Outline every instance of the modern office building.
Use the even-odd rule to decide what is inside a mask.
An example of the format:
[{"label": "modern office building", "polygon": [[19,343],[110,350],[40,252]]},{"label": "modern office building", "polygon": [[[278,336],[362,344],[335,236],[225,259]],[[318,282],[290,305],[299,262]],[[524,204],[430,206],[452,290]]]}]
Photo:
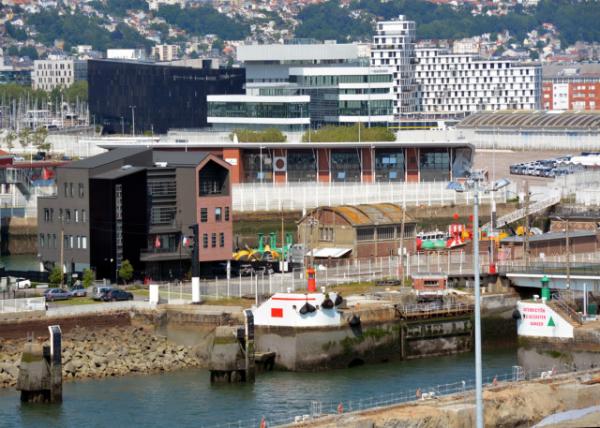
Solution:
[{"label": "modern office building", "polygon": [[542,108],[545,110],[596,110],[600,109],[600,63],[590,63],[586,64],[544,65],[543,70]]},{"label": "modern office building", "polygon": [[207,107],[206,96],[212,94],[242,94],[245,77],[244,69],[237,68],[209,69],[124,61],[90,60],[88,70],[90,116],[95,122],[102,125],[105,133],[166,133],[169,129],[180,128],[201,128],[207,126]]},{"label": "modern office building", "polygon": [[540,64],[526,64],[508,60],[493,60],[483,59],[471,54],[454,54],[445,49],[433,48],[417,48],[416,53],[417,63],[415,67],[415,74],[418,87],[418,98],[417,111],[425,114],[442,112],[451,114],[470,113],[478,111],[517,110],[539,110],[542,77]]},{"label": "modern office building", "polygon": [[[228,139],[207,138],[195,132],[177,131],[155,141],[139,142],[142,146],[151,146],[156,150],[202,151],[211,153],[221,158],[230,165],[232,183],[270,183],[317,182],[321,183],[336,182],[441,182],[464,177],[472,165],[473,146],[465,141],[408,141],[364,142],[329,142],[241,143]],[[136,144],[121,138],[105,138],[96,144],[111,149]]]},{"label": "modern office building", "polygon": [[240,45],[237,49],[237,59],[242,62],[246,71],[246,80],[248,84],[261,83],[287,83],[289,79],[289,69],[293,67],[309,66],[320,67],[337,66],[347,64],[357,65],[361,57],[360,45],[356,44],[319,43],[308,40],[294,40],[285,44],[258,44]]},{"label": "modern office building", "polygon": [[288,81],[268,84],[264,83],[247,83],[246,88],[247,95],[208,96],[209,112],[208,122],[215,130],[228,131],[238,128],[260,129],[275,127],[284,131],[300,131],[325,125],[348,125],[360,122],[370,126],[385,126],[393,122],[393,83],[392,70],[385,68],[338,66],[327,67],[292,67],[288,69]]},{"label": "modern office building", "polygon": [[17,69],[11,66],[4,66],[0,65],[0,85],[7,84],[16,84],[26,86],[32,86],[31,74],[32,76],[31,69]]},{"label": "modern office building", "polygon": [[124,147],[59,167],[56,172],[57,194],[52,197],[40,197],[38,201],[38,245],[40,260],[47,268],[62,264],[65,272],[80,272],[86,268],[94,269],[97,277],[114,279],[122,262],[129,259],[135,270],[155,279],[179,279],[189,271],[191,262],[190,226],[198,224],[198,263],[229,260],[232,249],[231,199],[229,165],[221,159],[206,152],[156,151],[142,147]]},{"label": "modern office building", "polygon": [[146,60],[146,53],[144,49],[107,49],[106,54],[106,59],[116,59],[137,61],[141,61]]},{"label": "modern office building", "polygon": [[46,60],[35,60],[33,69],[31,75],[32,85],[33,89],[40,89],[46,91],[50,91],[58,87],[68,87],[75,82],[87,79],[87,61],[71,59],[48,59]]},{"label": "modern office building", "polygon": [[377,67],[383,66],[394,68],[394,113],[397,118],[402,114],[417,111],[417,85],[415,72],[416,58],[415,50],[416,32],[416,23],[407,19],[401,14],[397,20],[377,22],[371,52],[371,65]]}]

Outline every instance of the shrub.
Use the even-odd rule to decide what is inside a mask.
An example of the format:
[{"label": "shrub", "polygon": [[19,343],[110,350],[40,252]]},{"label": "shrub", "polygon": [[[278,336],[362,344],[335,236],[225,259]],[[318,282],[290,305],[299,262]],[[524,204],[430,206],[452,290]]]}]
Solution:
[{"label": "shrub", "polygon": [[[349,142],[368,141],[395,141],[396,137],[393,131],[384,127],[373,127],[367,128],[362,124],[355,124],[351,126],[326,126],[314,131],[310,130],[310,142]],[[302,141],[307,142],[309,141],[308,131],[302,136]]]},{"label": "shrub", "polygon": [[285,142],[287,138],[279,129],[273,128],[269,128],[259,131],[250,130],[244,129],[237,129],[233,131],[230,135],[230,139],[233,140],[234,138],[234,133],[237,137],[239,142]]},{"label": "shrub", "polygon": [[55,286],[59,285],[62,283],[63,279],[63,273],[60,267],[59,266],[55,266],[51,271],[49,275],[49,281],[50,285]]}]

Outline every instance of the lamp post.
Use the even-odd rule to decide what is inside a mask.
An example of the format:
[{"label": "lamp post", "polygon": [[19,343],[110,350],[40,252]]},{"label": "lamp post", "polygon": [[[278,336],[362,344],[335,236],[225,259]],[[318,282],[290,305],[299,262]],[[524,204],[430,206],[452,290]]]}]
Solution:
[{"label": "lamp post", "polygon": [[132,136],[135,136],[135,110],[136,106],[134,105],[130,105],[129,108],[131,109],[132,113]]},{"label": "lamp post", "polygon": [[482,355],[481,332],[480,285],[479,242],[479,198],[480,192],[493,192],[509,185],[509,181],[505,179],[501,179],[493,183],[491,187],[481,188],[482,175],[471,172],[466,182],[463,184],[456,182],[450,182],[447,188],[458,192],[472,191],[474,193],[473,216],[473,259],[475,314],[475,366],[476,388],[476,428],[484,428],[483,406],[482,383]]}]

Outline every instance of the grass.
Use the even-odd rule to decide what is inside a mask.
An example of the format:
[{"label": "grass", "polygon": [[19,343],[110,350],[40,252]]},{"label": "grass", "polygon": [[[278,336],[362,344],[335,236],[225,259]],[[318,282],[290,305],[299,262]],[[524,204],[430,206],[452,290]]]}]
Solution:
[{"label": "grass", "polygon": [[368,281],[364,281],[360,282],[357,282],[328,287],[328,291],[332,291],[341,293],[345,295],[356,294],[362,294],[370,292],[383,287],[377,287],[374,282]]},{"label": "grass", "polygon": [[254,300],[241,298],[237,297],[231,297],[229,298],[218,298],[220,299],[212,298],[203,298],[203,302],[210,305],[229,306],[239,306],[245,308],[250,308],[254,304]]},{"label": "grass", "polygon": [[149,290],[147,289],[131,289],[128,291],[137,296],[148,297],[149,297]]},{"label": "grass", "polygon": [[77,297],[67,300],[60,300],[55,302],[51,302],[59,306],[67,306],[86,305],[100,303],[102,302],[95,301],[88,297]]}]

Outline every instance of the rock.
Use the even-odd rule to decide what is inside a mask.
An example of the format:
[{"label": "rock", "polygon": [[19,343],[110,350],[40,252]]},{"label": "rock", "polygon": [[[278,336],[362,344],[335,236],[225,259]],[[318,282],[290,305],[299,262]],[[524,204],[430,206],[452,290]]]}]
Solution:
[{"label": "rock", "polygon": [[95,366],[96,367],[100,367],[107,364],[108,360],[104,356],[98,355],[97,355],[92,358],[92,362]]}]

